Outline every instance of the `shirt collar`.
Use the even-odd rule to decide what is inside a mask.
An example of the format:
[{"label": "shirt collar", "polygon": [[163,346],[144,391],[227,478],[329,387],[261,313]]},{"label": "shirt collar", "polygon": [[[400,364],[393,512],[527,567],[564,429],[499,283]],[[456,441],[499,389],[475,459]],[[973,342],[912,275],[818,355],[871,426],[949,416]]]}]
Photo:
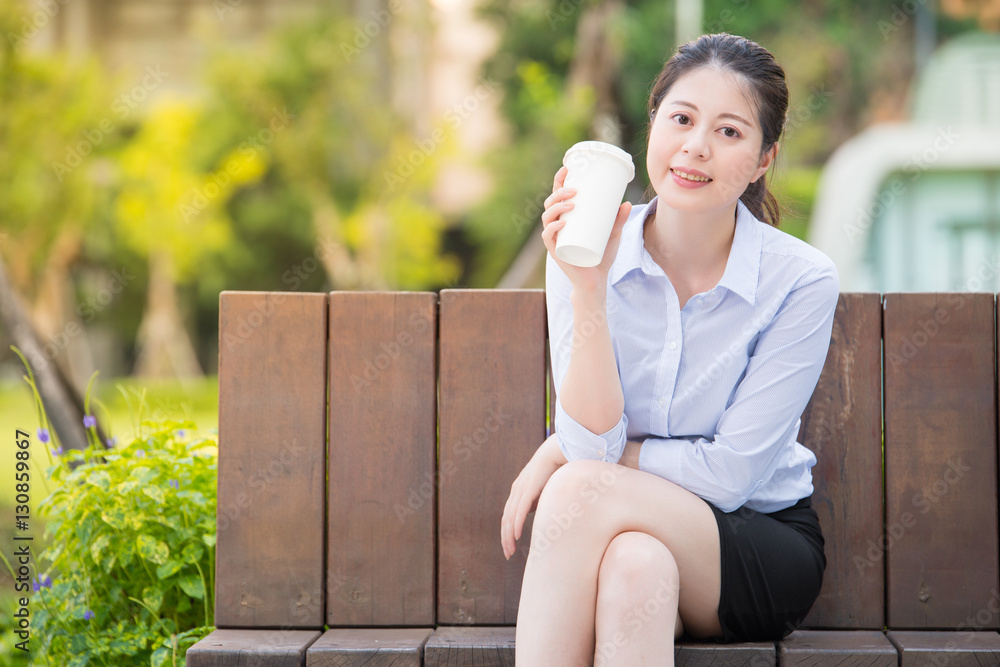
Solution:
[{"label": "shirt collar", "polygon": [[[763,239],[760,221],[746,208],[742,201],[738,201],[735,233],[725,271],[718,284],[741,297],[751,305],[755,304]],[[611,285],[615,284],[636,268],[649,275],[663,275],[662,269],[654,262],[644,247],[642,231],[647,215],[654,213],[658,196],[644,206],[635,207],[623,230],[618,254],[610,274]]]}]

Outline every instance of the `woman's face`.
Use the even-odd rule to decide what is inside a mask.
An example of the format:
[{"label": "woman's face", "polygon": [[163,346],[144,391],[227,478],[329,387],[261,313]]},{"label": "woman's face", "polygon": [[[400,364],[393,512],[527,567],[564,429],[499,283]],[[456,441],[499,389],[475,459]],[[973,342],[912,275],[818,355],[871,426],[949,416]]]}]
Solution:
[{"label": "woman's face", "polygon": [[773,159],[777,145],[761,156],[762,134],[757,117],[738,76],[713,66],[704,66],[689,72],[678,79],[669,90],[654,115],[647,153],[647,168],[652,186],[665,204],[677,210],[702,213],[734,206],[748,184],[763,176]]}]

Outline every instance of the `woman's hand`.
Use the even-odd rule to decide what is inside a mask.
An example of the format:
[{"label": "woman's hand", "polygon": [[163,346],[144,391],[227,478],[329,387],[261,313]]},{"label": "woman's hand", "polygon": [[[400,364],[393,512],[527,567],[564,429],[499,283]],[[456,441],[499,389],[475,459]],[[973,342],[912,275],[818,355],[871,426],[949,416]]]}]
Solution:
[{"label": "woman's hand", "polygon": [[535,510],[542,489],[552,475],[567,460],[559,448],[557,436],[553,433],[538,449],[512,484],[510,495],[506,503],[501,521],[501,541],[505,558],[509,560],[516,550],[516,540],[520,538],[527,514]]},{"label": "woman's hand", "polygon": [[568,169],[564,166],[557,171],[554,180],[553,192],[544,202],[545,209],[541,217],[543,225],[542,238],[546,248],[560,268],[572,283],[574,290],[589,291],[606,288],[608,274],[616,256],[624,224],[628,218],[632,207],[631,203],[625,202],[620,205],[601,263],[594,267],[578,267],[564,262],[557,257],[555,253],[558,232],[565,224],[561,214],[573,209],[575,205],[572,199],[577,190],[564,186]]}]

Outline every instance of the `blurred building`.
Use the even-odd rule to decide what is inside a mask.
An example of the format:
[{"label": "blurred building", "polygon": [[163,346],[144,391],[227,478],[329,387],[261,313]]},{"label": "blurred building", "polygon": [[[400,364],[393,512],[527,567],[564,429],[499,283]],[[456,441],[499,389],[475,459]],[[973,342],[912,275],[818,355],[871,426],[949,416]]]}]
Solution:
[{"label": "blurred building", "polygon": [[976,33],[953,39],[935,51],[915,84],[910,122],[874,125],[840,147],[831,157],[824,170],[810,228],[809,242],[828,254],[838,265],[842,291],[1000,291],[1000,34]]}]

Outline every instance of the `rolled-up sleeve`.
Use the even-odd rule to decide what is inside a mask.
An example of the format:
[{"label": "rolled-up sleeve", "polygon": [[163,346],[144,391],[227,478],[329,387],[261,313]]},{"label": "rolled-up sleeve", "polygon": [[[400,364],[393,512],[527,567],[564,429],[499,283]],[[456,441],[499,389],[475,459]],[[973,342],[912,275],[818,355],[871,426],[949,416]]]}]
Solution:
[{"label": "rolled-up sleeve", "polygon": [[761,331],[744,376],[738,385],[731,404],[722,414],[713,439],[698,437],[646,438],[640,451],[639,468],[675,482],[727,512],[736,510],[770,479],[781,461],[783,451],[794,444],[802,414],[815,388],[826,360],[839,292],[839,280],[832,262],[808,274],[788,293],[770,321]]},{"label": "rolled-up sleeve", "polygon": [[553,385],[557,393],[554,426],[560,448],[567,460],[589,459],[616,462],[621,458],[626,442],[627,418],[624,414],[616,425],[603,434],[596,434],[583,426],[566,413],[559,399],[558,393],[568,368],[573,342],[573,310],[571,298],[572,284],[549,254],[546,263],[546,303]]}]

